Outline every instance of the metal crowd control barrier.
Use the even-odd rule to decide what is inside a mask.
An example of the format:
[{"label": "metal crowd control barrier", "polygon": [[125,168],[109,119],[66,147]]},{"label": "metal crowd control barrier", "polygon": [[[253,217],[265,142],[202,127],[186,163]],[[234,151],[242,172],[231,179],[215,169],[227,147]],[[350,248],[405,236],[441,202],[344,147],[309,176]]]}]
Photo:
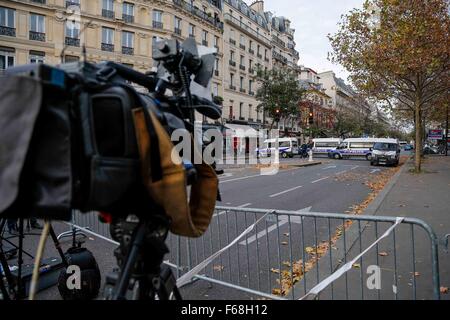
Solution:
[{"label": "metal crowd control barrier", "polygon": [[[233,289],[226,298],[247,299],[262,297],[273,299],[298,299],[306,296],[309,291],[373,244],[372,248],[353,264],[350,270],[331,282],[314,298],[325,299],[440,299],[440,291],[438,255],[438,240],[430,226],[418,219],[404,218],[400,223],[395,217],[354,215],[331,213],[320,213],[226,207],[217,207],[208,231],[201,237],[196,239],[180,237],[170,234],[167,241],[170,250],[166,263],[175,268],[176,277],[181,277],[210,256],[226,246],[254,223],[254,229],[217,257],[192,278],[191,282],[184,287],[188,289],[195,281],[203,281]],[[99,222],[95,214],[83,214],[75,213],[73,223],[87,231],[108,240],[109,234],[107,226]],[[376,242],[382,235],[386,237]]]}]

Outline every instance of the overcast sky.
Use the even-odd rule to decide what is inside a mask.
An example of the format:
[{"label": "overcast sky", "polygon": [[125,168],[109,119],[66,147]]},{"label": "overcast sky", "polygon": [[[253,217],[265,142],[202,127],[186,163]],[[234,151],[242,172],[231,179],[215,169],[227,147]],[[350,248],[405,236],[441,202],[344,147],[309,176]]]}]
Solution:
[{"label": "overcast sky", "polygon": [[[288,17],[291,21],[292,27],[296,30],[295,34],[296,48],[300,53],[300,64],[311,68],[319,72],[333,70],[340,77],[346,80],[348,73],[339,65],[335,65],[327,60],[327,53],[332,50],[327,37],[329,33],[334,34],[337,30],[337,24],[340,20],[341,15],[356,7],[362,7],[364,0],[265,0],[265,10],[274,12],[276,15]],[[245,0],[250,4],[253,0]]]}]

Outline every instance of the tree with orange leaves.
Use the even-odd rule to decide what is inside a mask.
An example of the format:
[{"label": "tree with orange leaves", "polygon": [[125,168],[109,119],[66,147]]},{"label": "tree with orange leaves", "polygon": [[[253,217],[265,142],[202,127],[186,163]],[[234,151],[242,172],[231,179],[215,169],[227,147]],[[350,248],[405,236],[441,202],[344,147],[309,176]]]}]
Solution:
[{"label": "tree with orange leaves", "polygon": [[351,74],[351,79],[355,86],[369,96],[386,102],[393,109],[404,109],[404,113],[413,115],[415,130],[415,172],[421,171],[422,130],[424,114],[437,107],[434,102],[442,95],[448,93],[450,76],[450,21],[448,0],[367,0],[362,9],[354,9],[342,18],[338,32],[334,35],[329,36],[333,49],[330,59],[343,65]]}]

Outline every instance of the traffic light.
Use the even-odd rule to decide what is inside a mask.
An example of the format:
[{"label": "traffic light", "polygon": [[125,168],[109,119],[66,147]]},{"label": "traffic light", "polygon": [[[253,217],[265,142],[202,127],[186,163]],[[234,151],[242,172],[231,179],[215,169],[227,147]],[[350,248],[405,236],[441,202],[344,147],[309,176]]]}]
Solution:
[{"label": "traffic light", "polygon": [[280,119],[281,114],[280,116],[280,110],[278,107],[275,111],[275,120],[278,122]]},{"label": "traffic light", "polygon": [[309,124],[313,124],[314,122],[313,114],[312,110],[310,110],[309,115],[309,116],[308,120]]}]

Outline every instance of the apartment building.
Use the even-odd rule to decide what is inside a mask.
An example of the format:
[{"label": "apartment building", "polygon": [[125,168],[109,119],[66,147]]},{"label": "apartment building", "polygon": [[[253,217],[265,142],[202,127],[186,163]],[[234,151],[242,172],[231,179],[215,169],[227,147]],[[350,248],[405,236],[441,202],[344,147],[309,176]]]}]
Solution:
[{"label": "apartment building", "polygon": [[243,0],[224,0],[223,16],[224,20],[224,70],[226,70],[224,77],[224,100],[223,117],[225,121],[230,123],[245,124],[257,128],[259,128],[268,122],[262,111],[257,110],[258,103],[255,98],[255,94],[257,90],[256,71],[258,68],[265,69],[272,69],[271,56],[272,45],[270,35],[270,27],[267,22],[264,15],[257,12],[253,7],[248,5]]},{"label": "apartment building", "polygon": [[333,71],[326,71],[318,74],[325,90],[325,93],[331,97],[333,109],[337,111],[341,111],[356,112],[368,116],[372,113],[372,109],[371,105],[367,103],[366,99],[359,97],[355,91],[342,79],[337,77]]},{"label": "apartment building", "polygon": [[[301,66],[299,69],[299,80],[302,87],[305,91],[305,97],[300,105],[301,119],[301,126],[305,134],[305,137],[312,138],[312,130],[307,130],[313,127],[318,131],[330,129],[333,127],[335,120],[335,111],[333,107],[332,97],[326,94],[321,79],[316,71],[311,68]],[[316,134],[320,134],[320,132],[316,132]]]},{"label": "apartment building", "polygon": [[142,72],[150,70],[153,65],[151,54],[154,41],[159,38],[176,38],[180,40],[193,36],[199,44],[216,47],[218,51],[216,67],[211,90],[214,96],[223,96],[222,71],[223,58],[222,37],[223,28],[222,13],[222,1],[218,0],[189,1],[179,0],[155,1],[133,0],[24,0],[22,1],[2,1],[0,5],[0,70],[18,64],[42,62],[56,64],[62,61],[72,61],[80,59],[83,44],[85,45],[88,61],[96,62],[110,60],[122,63]]}]

